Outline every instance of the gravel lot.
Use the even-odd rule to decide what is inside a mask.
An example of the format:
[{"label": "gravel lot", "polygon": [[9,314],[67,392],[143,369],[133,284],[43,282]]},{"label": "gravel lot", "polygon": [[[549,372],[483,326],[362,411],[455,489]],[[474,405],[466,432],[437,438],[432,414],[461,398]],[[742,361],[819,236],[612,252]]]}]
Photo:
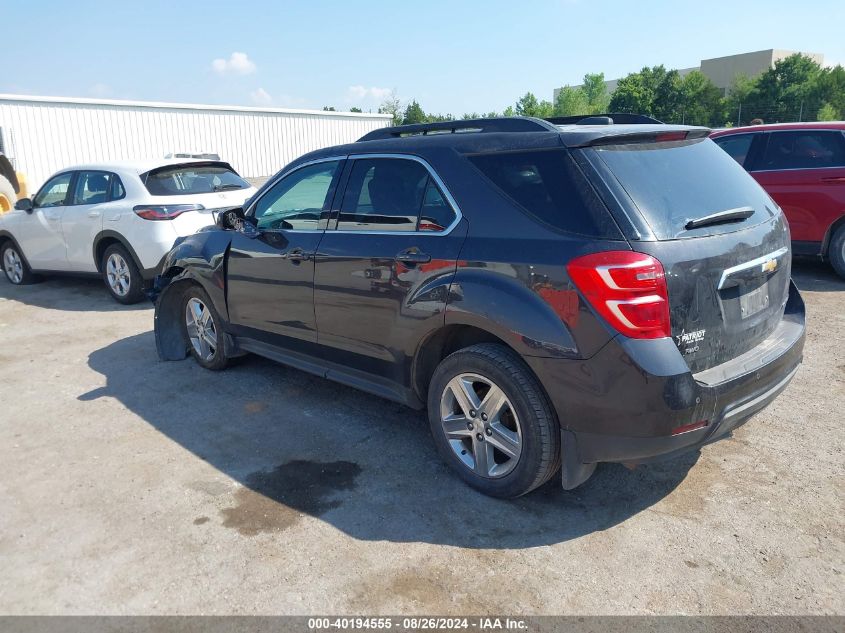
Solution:
[{"label": "gravel lot", "polygon": [[506,502],[484,498],[461,484],[436,458],[423,414],[255,357],[247,357],[225,373],[208,373],[191,362],[159,363],[154,348],[151,307],[121,307],[108,298],[100,282],[58,279],[19,289],[0,279],[0,613],[109,614],[283,613],[604,614],[796,614],[845,612],[845,460],[843,454],[845,395],[845,284],[819,263],[796,264],[795,275],[809,308],[809,332],[803,368],[779,400],[729,438],[681,460],[631,470],[604,464],[586,485],[569,493],[554,481],[520,501]]}]

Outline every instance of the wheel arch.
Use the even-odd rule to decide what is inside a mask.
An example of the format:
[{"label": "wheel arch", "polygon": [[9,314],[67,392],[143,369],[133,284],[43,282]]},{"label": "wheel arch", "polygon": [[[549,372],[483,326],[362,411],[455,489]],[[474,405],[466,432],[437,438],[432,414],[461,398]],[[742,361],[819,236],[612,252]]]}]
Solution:
[{"label": "wheel arch", "polygon": [[154,329],[157,352],[161,360],[172,361],[182,360],[188,356],[188,348],[183,336],[181,327],[182,299],[184,292],[190,287],[195,285],[202,288],[202,284],[191,276],[185,276],[176,279],[166,286],[159,296],[155,306],[154,323]]},{"label": "wheel arch", "polygon": [[138,256],[134,249],[126,238],[118,232],[110,230],[103,230],[95,237],[92,247],[92,254],[97,271],[102,274],[102,260],[106,250],[110,246],[117,243],[126,249],[139,271],[143,271],[144,269]]},{"label": "wheel arch", "polygon": [[845,225],[845,213],[830,225],[827,230],[822,245],[821,254],[824,259],[829,259],[829,248],[834,236],[839,229]]},{"label": "wheel arch", "polygon": [[11,242],[15,247],[18,253],[23,259],[27,266],[31,269],[31,267],[24,251],[16,239],[9,231],[5,230],[0,230],[0,250],[6,242]]},{"label": "wheel arch", "polygon": [[[413,359],[411,377],[411,387],[423,403],[427,401],[428,388],[432,377],[439,363],[452,353],[479,343],[496,343],[519,354],[517,350],[505,340],[488,329],[464,323],[452,323],[444,326],[433,332],[420,343]],[[526,363],[526,368],[529,372],[533,372]]]}]

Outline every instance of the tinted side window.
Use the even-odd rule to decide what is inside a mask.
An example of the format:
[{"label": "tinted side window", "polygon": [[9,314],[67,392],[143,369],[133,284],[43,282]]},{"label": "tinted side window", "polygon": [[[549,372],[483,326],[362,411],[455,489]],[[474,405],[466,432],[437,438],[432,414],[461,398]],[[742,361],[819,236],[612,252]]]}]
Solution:
[{"label": "tinted side window", "polygon": [[112,187],[110,200],[119,200],[124,198],[126,194],[125,189],[121,180],[120,177],[115,174],[111,174],[112,178]]},{"label": "tinted side window", "polygon": [[423,199],[417,230],[422,231],[433,231],[437,232],[442,231],[449,227],[456,219],[456,214],[431,176],[429,176]]},{"label": "tinted side window", "polygon": [[794,169],[807,169],[845,166],[845,139],[840,131],[791,131],[789,132],[772,132],[758,169],[765,170]]},{"label": "tinted side window", "polygon": [[72,205],[81,205],[100,204],[108,201],[112,175],[108,173],[95,171],[90,172],[83,171],[78,173],[72,201]]},{"label": "tinted side window", "polygon": [[713,139],[716,144],[741,165],[744,165],[750,149],[754,136],[751,134],[738,134]]},{"label": "tinted side window", "polygon": [[231,190],[245,189],[251,186],[231,169],[225,166],[219,165],[186,164],[171,166],[161,167],[140,176],[150,194],[160,196],[200,194]]},{"label": "tinted side window", "polygon": [[530,214],[545,223],[563,231],[596,237],[605,237],[607,232],[607,214],[569,155],[563,150],[539,151],[474,155],[469,158],[498,188]]},{"label": "tinted side window", "polygon": [[333,189],[332,185],[338,170],[339,161],[330,161],[302,167],[279,181],[258,200],[254,208],[254,216],[258,221],[258,227],[265,230],[284,229],[314,229],[325,228],[320,223],[324,211],[330,203],[329,196]]},{"label": "tinted side window", "polygon": [[72,177],[72,172],[68,172],[57,176],[46,183],[33,200],[33,207],[51,207],[64,205],[67,197],[69,185]]},{"label": "tinted side window", "polygon": [[[429,184],[429,173],[423,165],[415,161],[406,159],[378,158],[356,160],[350,175],[341,207],[338,225],[339,230],[415,231],[425,195]],[[442,204],[438,204],[435,195],[431,194],[432,212],[442,211]],[[434,230],[433,225],[440,226],[436,219],[428,230]]]}]

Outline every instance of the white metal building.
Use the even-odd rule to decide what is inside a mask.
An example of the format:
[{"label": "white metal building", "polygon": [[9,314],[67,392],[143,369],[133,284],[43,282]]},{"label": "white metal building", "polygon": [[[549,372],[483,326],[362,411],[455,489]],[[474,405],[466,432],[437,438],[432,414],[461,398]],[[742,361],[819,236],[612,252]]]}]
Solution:
[{"label": "white metal building", "polygon": [[202,151],[218,154],[244,177],[259,178],[271,175],[302,154],[323,147],[355,141],[369,131],[390,125],[390,115],[249,107],[123,101],[0,94],[0,135],[4,151],[18,170],[26,175],[30,193],[34,191],[55,171],[75,164],[148,158],[159,159],[169,153]]}]

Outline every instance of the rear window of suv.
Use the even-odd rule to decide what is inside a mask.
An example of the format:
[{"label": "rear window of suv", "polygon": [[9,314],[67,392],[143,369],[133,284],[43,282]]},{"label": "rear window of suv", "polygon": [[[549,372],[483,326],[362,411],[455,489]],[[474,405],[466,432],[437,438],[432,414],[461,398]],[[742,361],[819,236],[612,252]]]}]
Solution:
[{"label": "rear window of suv", "polygon": [[[684,141],[631,143],[599,146],[591,149],[607,166],[630,197],[658,239],[664,240],[729,232],[759,223],[774,215],[776,207],[755,180],[730,156],[708,138]],[[724,211],[752,207],[754,214],[740,223],[716,224],[688,230],[684,227],[689,221]]]},{"label": "rear window of suv", "polygon": [[230,168],[224,165],[194,165],[188,164],[162,167],[143,174],[141,178],[150,194],[160,196],[202,194],[249,188],[249,184]]},{"label": "rear window of suv", "polygon": [[469,155],[469,160],[502,192],[526,211],[529,215],[558,230],[592,237],[615,238],[619,237],[619,230],[583,175],[565,150],[547,150]]}]

